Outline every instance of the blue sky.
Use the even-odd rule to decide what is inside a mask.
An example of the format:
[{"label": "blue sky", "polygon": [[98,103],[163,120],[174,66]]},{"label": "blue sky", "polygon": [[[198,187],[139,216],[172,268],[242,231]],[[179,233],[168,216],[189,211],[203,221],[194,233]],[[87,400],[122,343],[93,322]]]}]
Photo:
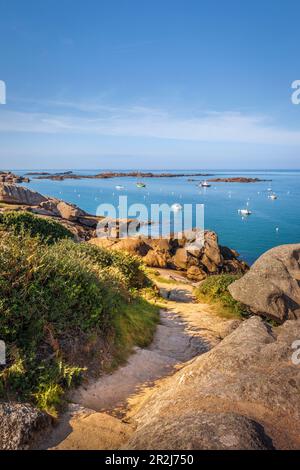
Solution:
[{"label": "blue sky", "polygon": [[300,107],[291,103],[291,83],[300,78],[299,57],[300,31],[300,3],[293,0],[211,1],[191,0],[0,0],[0,79],[7,83],[7,105],[0,105],[0,167],[5,168],[249,168],[300,168]]}]

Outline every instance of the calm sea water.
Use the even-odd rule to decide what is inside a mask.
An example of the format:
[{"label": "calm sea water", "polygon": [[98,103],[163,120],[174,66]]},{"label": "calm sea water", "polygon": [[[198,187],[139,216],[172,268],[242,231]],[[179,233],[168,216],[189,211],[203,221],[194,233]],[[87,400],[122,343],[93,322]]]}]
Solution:
[{"label": "calm sea water", "polygon": [[[170,204],[179,203],[203,203],[205,207],[205,228],[218,232],[220,243],[235,249],[239,252],[242,258],[251,263],[265,251],[279,244],[293,243],[300,242],[300,171],[214,171],[204,170],[218,177],[241,176],[256,177],[263,179],[271,179],[273,182],[264,182],[244,184],[234,183],[212,183],[212,187],[204,190],[198,187],[196,182],[188,182],[188,177],[168,178],[144,178],[146,189],[138,189],[136,186],[137,178],[120,178],[92,180],[92,179],[56,181],[31,179],[28,187],[49,196],[57,197],[76,204],[88,212],[95,214],[98,205],[103,202],[118,205],[118,196],[127,195],[129,204],[136,203],[142,203],[149,207],[153,203],[166,203]],[[243,218],[238,214],[238,209],[246,207],[247,202],[252,212],[251,216]],[[278,195],[278,199],[273,201],[267,198],[269,186]],[[73,170],[77,174],[86,174],[97,173],[101,171],[81,170]],[[192,173],[204,171],[200,170],[186,171],[181,169],[178,173]],[[116,185],[121,185],[126,188],[121,191],[116,190]],[[26,170],[15,173],[25,174]]]}]

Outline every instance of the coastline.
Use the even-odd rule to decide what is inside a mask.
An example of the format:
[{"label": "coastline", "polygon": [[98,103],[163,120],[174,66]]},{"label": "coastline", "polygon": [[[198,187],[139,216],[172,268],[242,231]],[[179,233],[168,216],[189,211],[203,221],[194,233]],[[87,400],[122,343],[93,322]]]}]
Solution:
[{"label": "coastline", "polygon": [[[101,170],[71,170],[81,177],[75,180],[69,179],[58,181],[47,179],[36,179],[30,175],[31,182],[23,184],[28,188],[68,202],[79,206],[89,213],[95,216],[99,205],[103,203],[112,204],[117,210],[119,196],[127,196],[129,206],[135,203],[145,204],[149,211],[152,204],[166,203],[171,206],[176,203],[183,204],[205,204],[205,227],[219,234],[221,244],[234,247],[249,264],[253,263],[261,254],[279,244],[292,243],[295,239],[295,234],[300,233],[300,220],[295,217],[297,210],[297,201],[300,196],[299,191],[299,171],[276,171],[268,170],[264,172],[251,170],[250,173],[237,170],[233,171],[217,170],[214,177],[224,179],[241,177],[265,180],[272,180],[272,182],[241,183],[237,182],[222,182],[210,183],[211,187],[207,189],[198,187],[202,178],[191,178],[191,182],[187,177],[155,178],[156,172],[163,173],[158,170],[152,171],[154,177],[142,179],[147,188],[142,189],[136,188],[137,177],[105,178],[97,179],[81,178],[92,173],[99,174]],[[214,173],[210,170],[183,170],[174,170],[174,174]],[[238,210],[245,207],[249,205],[252,215],[246,219],[238,215]],[[267,190],[270,186],[279,198],[275,201],[269,200]],[[29,171],[25,169],[21,171],[14,171],[17,176],[24,176]],[[57,174],[59,170],[38,170],[34,173],[44,172]],[[125,170],[118,170],[114,173],[127,174]],[[111,169],[104,172],[111,173]]]},{"label": "coastline", "polygon": [[[4,435],[0,435],[4,448],[61,448],[69,449],[110,448],[115,445],[130,449],[146,448],[160,449],[161,442],[174,449],[173,435],[184,448],[190,439],[190,412],[195,413],[198,436],[195,448],[214,446],[216,441],[206,435],[207,418],[216,433],[220,433],[220,426],[225,429],[217,443],[218,448],[296,449],[299,441],[295,426],[284,427],[281,421],[279,432],[275,424],[282,413],[282,402],[276,402],[278,394],[285,400],[290,391],[291,381],[284,387],[270,388],[268,379],[269,363],[260,352],[267,343],[281,352],[284,340],[285,356],[278,354],[277,367],[279,379],[282,369],[286,370],[286,361],[294,335],[299,329],[294,305],[292,311],[281,288],[276,260],[282,256],[287,269],[282,271],[287,283],[293,285],[292,271],[298,258],[299,246],[279,247],[262,259],[258,273],[241,261],[236,251],[218,244],[217,234],[206,231],[204,248],[190,251],[190,243],[193,239],[179,240],[175,238],[154,240],[139,237],[132,239],[105,238],[81,239],[55,240],[56,233],[64,238],[65,234],[55,228],[51,245],[44,225],[52,221],[70,227],[82,226],[90,218],[94,224],[96,220],[77,206],[32,191],[25,186],[0,182],[2,200],[5,207],[0,208],[0,222],[11,250],[29,250],[21,260],[30,271],[25,280],[31,286],[31,258],[38,264],[40,273],[41,257],[47,255],[53,264],[55,284],[50,283],[48,299],[52,306],[60,289],[67,289],[59,303],[59,321],[67,322],[62,330],[57,329],[56,319],[51,317],[51,308],[45,308],[46,326],[42,329],[45,354],[33,371],[38,376],[41,362],[51,360],[52,367],[56,367],[56,353],[64,354],[66,372],[70,360],[74,365],[71,374],[83,375],[83,386],[69,391],[68,398],[75,401],[60,416],[61,424],[53,428],[53,418],[61,409],[56,408],[68,390],[61,386],[62,378],[58,375],[55,392],[49,401],[47,388],[38,395],[38,402],[14,404],[9,399],[0,404],[0,411],[4,425]],[[86,328],[86,305],[90,306],[92,315],[94,306],[89,293],[99,290],[99,282],[110,295],[110,300],[103,311],[113,308],[106,320],[110,325],[108,329],[102,318],[102,294],[97,297],[99,318],[87,335],[78,334],[78,329],[68,331],[74,317],[74,303],[65,304],[65,296],[79,296],[75,304],[84,302],[77,312],[82,321],[81,328]],[[251,387],[245,389],[248,375],[264,393],[260,394],[261,407],[266,407],[271,399],[272,409],[262,418],[256,408],[257,396]],[[217,395],[208,368],[214,371],[221,360],[224,379],[219,379],[219,388],[230,405],[223,409],[224,398]],[[276,286],[275,297],[282,296],[282,308],[268,312],[270,302],[264,303],[274,291],[274,282]],[[45,239],[21,238],[19,227],[41,231]],[[20,420],[19,440],[7,440],[12,431],[11,418]],[[92,439],[96,427],[111,426],[115,431],[108,431],[108,436]],[[260,302],[262,309],[253,304],[252,286],[247,291],[238,287],[249,279],[255,287],[255,302]],[[179,420],[184,425],[185,436],[168,433],[169,426],[178,427]],[[234,383],[243,387],[237,401],[227,378],[234,377]],[[245,392],[251,407],[250,414],[237,406]],[[290,421],[299,408],[295,398],[287,408]],[[260,276],[266,276],[266,265],[273,284],[268,283],[260,290]],[[244,342],[251,337],[251,361],[248,365]],[[177,399],[179,414],[169,407],[171,395]],[[228,430],[235,436],[234,443],[223,444]],[[36,301],[35,296],[24,305],[31,310]],[[48,281],[48,266],[45,267],[44,287]],[[283,331],[279,325],[286,322],[288,337]],[[164,303],[158,323],[159,301]],[[214,402],[209,406],[203,389]],[[70,264],[61,271],[61,259]],[[9,255],[6,262],[14,263],[14,257]],[[287,377],[295,377],[292,366]],[[65,276],[72,278],[71,284],[65,283]],[[261,432],[259,426],[267,424],[266,431]],[[110,413],[120,413],[111,421]],[[15,225],[17,236],[9,231]],[[72,432],[66,430],[70,423],[74,427]],[[35,314],[40,318],[39,302]],[[66,309],[66,315],[61,314],[61,305]],[[143,264],[154,269],[144,271]],[[77,290],[85,282],[85,291]],[[74,339],[77,345],[75,353],[72,347]],[[246,292],[242,303],[237,299]],[[5,270],[2,275],[7,276],[12,270]],[[191,388],[193,400],[187,399]],[[88,438],[82,439],[82,428]],[[234,285],[234,296],[229,295]],[[266,321],[272,319],[272,328]],[[121,344],[116,341],[122,334]],[[148,430],[144,432],[144,419]],[[31,417],[25,421],[23,415]],[[162,407],[161,396],[165,397]],[[41,219],[43,224],[35,223]]]}]

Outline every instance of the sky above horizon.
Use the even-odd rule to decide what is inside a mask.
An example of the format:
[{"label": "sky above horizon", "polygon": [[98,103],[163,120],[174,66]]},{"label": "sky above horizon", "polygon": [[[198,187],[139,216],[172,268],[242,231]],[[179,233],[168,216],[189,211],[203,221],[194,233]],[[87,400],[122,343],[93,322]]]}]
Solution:
[{"label": "sky above horizon", "polygon": [[0,80],[6,81],[6,105],[0,105],[0,169],[36,168],[187,169],[215,168],[230,169],[300,168],[300,105],[291,104],[292,82],[299,80],[300,4],[295,0],[210,1],[190,0],[25,0],[0,0]]}]

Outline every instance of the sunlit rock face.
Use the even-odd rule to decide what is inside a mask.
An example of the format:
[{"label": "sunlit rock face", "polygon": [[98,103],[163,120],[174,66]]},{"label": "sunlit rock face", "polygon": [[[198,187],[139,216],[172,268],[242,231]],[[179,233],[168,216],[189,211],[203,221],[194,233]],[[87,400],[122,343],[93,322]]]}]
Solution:
[{"label": "sunlit rock face", "polygon": [[229,286],[229,290],[232,296],[237,300],[248,306],[253,313],[271,318],[281,323],[288,319],[295,319],[300,318],[300,244],[292,244],[279,246],[272,249],[263,254],[254,264],[246,275]]}]

